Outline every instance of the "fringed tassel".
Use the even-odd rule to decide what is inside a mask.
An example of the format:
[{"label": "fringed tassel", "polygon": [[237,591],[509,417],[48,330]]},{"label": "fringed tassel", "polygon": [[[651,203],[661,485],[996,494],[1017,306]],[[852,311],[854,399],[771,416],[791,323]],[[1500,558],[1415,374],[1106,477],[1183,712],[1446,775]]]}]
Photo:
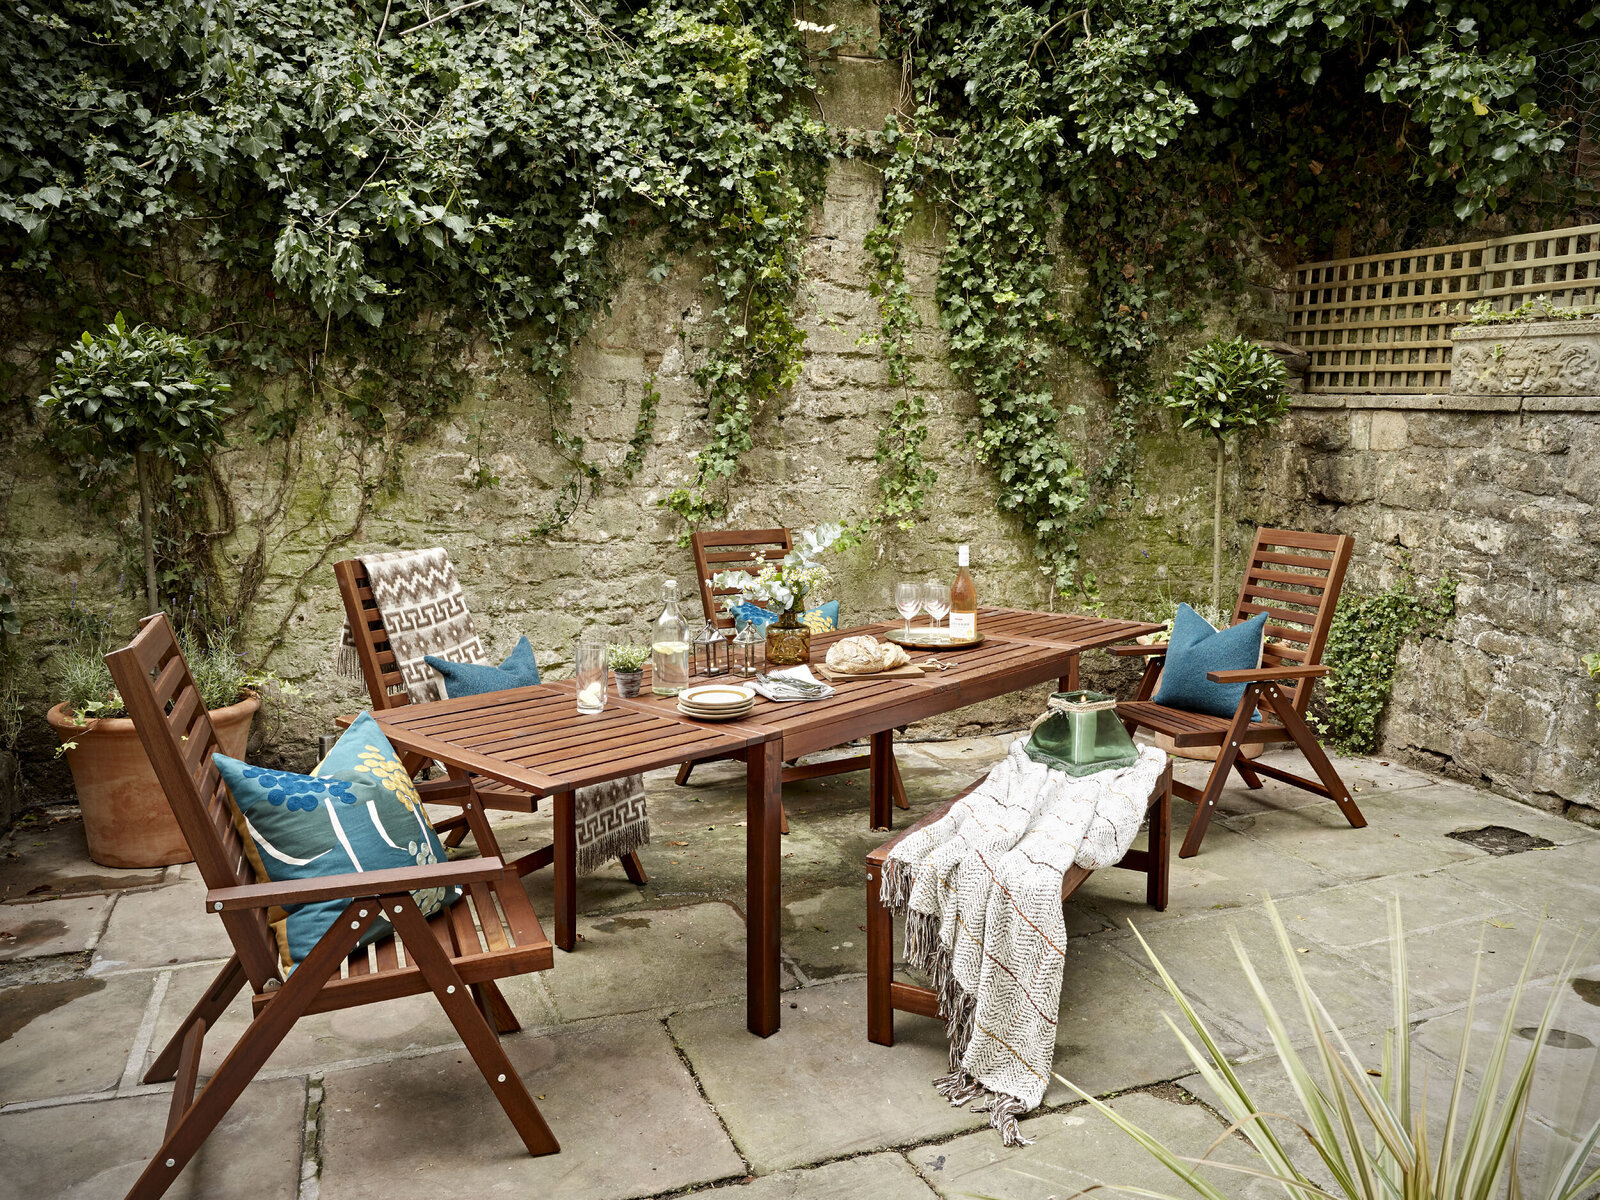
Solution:
[{"label": "fringed tassel", "polygon": [[946,957],[940,944],[938,918],[933,914],[911,911],[906,914],[905,952],[907,964],[914,970],[931,977],[939,976],[941,959]]},{"label": "fringed tassel", "polygon": [[985,1102],[977,1107],[973,1111],[988,1111],[990,1115],[990,1124],[1002,1137],[1003,1144],[1009,1147],[1032,1144],[1033,1140],[1025,1137],[1021,1134],[1018,1118],[1030,1109],[1021,1099],[1002,1093],[990,1092]]},{"label": "fringed tassel", "polygon": [[894,912],[900,912],[908,906],[911,889],[915,878],[915,872],[907,862],[890,857],[883,865],[881,874],[880,893],[880,902]]},{"label": "fringed tassel", "polygon": [[353,635],[347,623],[342,627],[335,654],[335,669],[338,674],[347,678],[360,679],[362,675],[360,661]]},{"label": "fringed tassel", "polygon": [[578,845],[578,870],[580,875],[587,874],[626,854],[634,852],[650,842],[650,825],[647,817],[642,820],[608,831],[595,840]]}]

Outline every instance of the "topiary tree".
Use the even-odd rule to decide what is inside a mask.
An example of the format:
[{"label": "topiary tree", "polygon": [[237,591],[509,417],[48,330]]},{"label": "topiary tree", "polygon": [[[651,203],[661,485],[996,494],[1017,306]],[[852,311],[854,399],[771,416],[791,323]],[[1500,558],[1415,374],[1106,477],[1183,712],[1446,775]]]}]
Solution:
[{"label": "topiary tree", "polygon": [[51,418],[50,439],[82,482],[94,485],[123,476],[131,464],[138,488],[145,599],[150,613],[161,609],[155,558],[154,475],[158,461],[181,472],[199,463],[224,440],[222,422],[233,411],[222,404],[231,387],[215,373],[203,348],[183,335],[142,324],[129,328],[121,312],[100,336],[84,331],[79,341],[58,355],[50,391],[39,399]]},{"label": "topiary tree", "polygon": [[1174,376],[1163,402],[1181,414],[1183,428],[1207,431],[1216,439],[1216,464],[1213,525],[1212,609],[1220,611],[1222,540],[1221,528],[1227,437],[1240,438],[1267,430],[1289,410],[1285,368],[1278,355],[1242,337],[1226,338],[1216,337],[1192,352]]}]

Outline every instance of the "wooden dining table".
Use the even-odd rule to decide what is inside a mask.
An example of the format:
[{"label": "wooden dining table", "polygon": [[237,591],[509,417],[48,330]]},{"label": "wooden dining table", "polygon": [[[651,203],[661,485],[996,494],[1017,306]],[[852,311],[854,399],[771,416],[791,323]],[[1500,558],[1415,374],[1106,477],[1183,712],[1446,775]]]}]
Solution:
[{"label": "wooden dining table", "polygon": [[[741,758],[746,762],[747,844],[747,1026],[760,1037],[770,1036],[780,1028],[782,763],[864,738],[869,741],[869,821],[874,829],[891,826],[893,732],[917,721],[1054,680],[1063,691],[1077,688],[1079,654],[1160,628],[1147,622],[986,607],[977,614],[983,644],[965,650],[910,649],[913,664],[935,659],[946,666],[911,677],[885,676],[830,681],[836,695],[824,700],[776,703],[759,697],[753,710],[736,721],[705,722],[681,714],[674,699],[646,694],[626,700],[611,695],[602,714],[578,715],[571,680],[470,697],[409,705],[373,714],[395,748],[439,761],[455,776],[481,775],[553,800],[556,853],[574,836],[573,793],[578,787],[640,772],[715,758]],[[811,657],[820,664],[833,641],[859,633],[882,634],[899,626],[892,621],[814,636]],[[574,921],[577,881],[569,877],[555,895],[557,942]]]}]

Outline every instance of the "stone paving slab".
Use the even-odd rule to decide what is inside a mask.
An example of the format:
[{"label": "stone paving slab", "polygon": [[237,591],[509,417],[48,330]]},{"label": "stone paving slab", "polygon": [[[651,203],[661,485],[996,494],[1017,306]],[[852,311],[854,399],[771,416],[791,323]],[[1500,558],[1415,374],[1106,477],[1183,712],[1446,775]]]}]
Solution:
[{"label": "stone paving slab", "polygon": [[1279,909],[1291,930],[1301,929],[1321,943],[1341,949],[1372,948],[1367,956],[1372,966],[1388,968],[1389,900],[1398,896],[1404,928],[1414,934],[1463,921],[1525,921],[1529,911],[1457,879],[1458,870],[1443,870],[1417,875],[1399,875],[1355,883],[1282,901]]},{"label": "stone paving slab", "polygon": [[162,883],[166,868],[122,869],[102,866],[89,859],[82,821],[76,817],[53,819],[26,813],[5,837],[6,853],[0,857],[0,901],[100,894],[116,889],[126,889]]},{"label": "stone paving slab", "polygon": [[[778,1172],[735,1187],[716,1189],[715,1195],[732,1200],[888,1200],[934,1200],[936,1194],[899,1154],[882,1153],[843,1160],[815,1168]],[[695,1190],[688,1195],[708,1195],[706,1191]]]},{"label": "stone paving slab", "polygon": [[0,1104],[102,1091],[115,1087],[122,1076],[153,986],[153,976],[140,975],[104,978],[79,977],[0,990]]},{"label": "stone paving slab", "polygon": [[[1047,1112],[1022,1120],[1021,1127],[1034,1144],[1007,1149],[989,1128],[939,1145],[919,1147],[908,1156],[919,1171],[947,1200],[969,1200],[973,1197],[1002,1197],[1006,1200],[1063,1200],[1094,1184],[1145,1188],[1168,1194],[1182,1194],[1183,1187],[1170,1172],[1102,1114],[1082,1104],[1066,1111]],[[1117,1098],[1110,1106],[1180,1153],[1199,1156],[1225,1128],[1211,1112],[1199,1105],[1143,1093],[1134,1093]],[[1207,1178],[1233,1200],[1263,1200],[1283,1194],[1273,1186],[1226,1171],[1212,1171]],[[1243,1141],[1231,1139],[1215,1155],[1221,1161],[1239,1164],[1249,1161]]]},{"label": "stone paving slab", "polygon": [[[4,1163],[0,1194],[19,1198],[50,1197],[60,1200],[121,1200],[159,1148],[164,1134],[169,1096],[157,1094],[0,1114],[0,1162]],[[165,1200],[262,1200],[295,1197],[299,1186],[301,1133],[305,1117],[305,1083],[299,1079],[252,1082],[167,1192]]]},{"label": "stone paving slab", "polygon": [[85,951],[93,947],[100,937],[111,896],[92,896],[0,905],[0,963]]},{"label": "stone paving slab", "polygon": [[189,962],[226,959],[233,950],[220,919],[204,910],[205,886],[197,880],[186,880],[150,891],[129,893],[119,896],[89,969],[92,974],[135,968],[146,968]]},{"label": "stone paving slab", "polygon": [[323,1152],[320,1200],[436,1200],[442,1196],[559,1196],[564,1200],[622,1200],[745,1175],[745,1166],[694,1085],[659,1021],[635,1015],[564,1027],[552,1036],[524,1032],[503,1038],[507,1055],[538,1103],[563,1149],[559,1155],[530,1158],[466,1051],[457,1050],[327,1074],[322,1112]]},{"label": "stone paving slab", "polygon": [[1403,816],[1411,835],[1433,837],[1495,824],[1508,826],[1562,845],[1595,841],[1600,835],[1596,831],[1526,805],[1509,802],[1494,794],[1447,783],[1434,783],[1405,791],[1357,798],[1369,820],[1376,824],[1380,817]]},{"label": "stone paving slab", "polygon": [[[1145,935],[1152,949],[1188,998],[1224,1020],[1223,1030],[1236,1029],[1258,1050],[1271,1045],[1267,1025],[1237,956],[1231,935],[1236,931],[1269,995],[1281,1003],[1294,992],[1280,945],[1264,912],[1256,910],[1220,914],[1157,926]],[[1297,929],[1290,931],[1301,968],[1339,1026],[1347,1030],[1383,1023],[1391,1010],[1385,964],[1376,964],[1376,973],[1365,963],[1324,948]],[[1137,942],[1118,942],[1115,948],[1144,966],[1149,963]]]},{"label": "stone paving slab", "polygon": [[676,908],[657,908],[580,918],[577,929],[584,939],[573,953],[557,952],[556,969],[541,974],[559,1016],[565,1021],[632,1012],[664,1013],[717,1000],[743,997],[745,985],[745,923],[727,903],[709,903]]},{"label": "stone paving slab", "polygon": [[763,1041],[747,1033],[742,1002],[674,1016],[668,1025],[741,1152],[758,1175],[807,1163],[944,1136],[976,1126],[986,1118],[952,1107],[929,1086],[931,1079],[948,1070],[948,1051],[939,1023],[907,1016],[896,1021],[897,1045],[888,1048],[867,1042],[865,1028],[865,982],[859,980],[826,984],[786,995],[781,1032]]},{"label": "stone paving slab", "polygon": [[1587,839],[1570,845],[1498,857],[1489,856],[1451,871],[1452,878],[1534,913],[1547,912],[1567,920],[1581,922],[1592,930],[1600,919],[1600,840]]},{"label": "stone paving slab", "polygon": [[1361,809],[1369,824],[1364,828],[1352,828],[1336,805],[1329,803],[1228,819],[1228,827],[1273,847],[1278,852],[1318,866],[1338,877],[1350,881],[1426,871],[1483,857],[1485,852],[1427,829],[1413,810],[1400,803],[1387,808],[1371,803]]}]

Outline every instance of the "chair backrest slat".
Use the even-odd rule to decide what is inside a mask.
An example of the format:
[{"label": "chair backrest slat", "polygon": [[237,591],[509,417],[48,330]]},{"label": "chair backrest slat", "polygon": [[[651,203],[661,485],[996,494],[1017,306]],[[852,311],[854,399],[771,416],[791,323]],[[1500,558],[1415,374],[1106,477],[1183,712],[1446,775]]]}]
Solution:
[{"label": "chair backrest slat", "polygon": [[713,587],[710,576],[725,570],[744,569],[753,574],[756,568],[752,560],[774,561],[784,557],[792,550],[792,536],[787,528],[741,530],[697,531],[691,535],[696,574],[705,619],[724,629],[732,628],[735,621],[719,606],[720,597],[739,594],[739,589]]},{"label": "chair backrest slat", "polygon": [[[214,730],[165,613],[145,618],[137,637],[126,647],[105,657],[155,773],[207,887],[216,888],[255,883],[234,818],[235,811],[212,757],[218,748]],[[231,910],[220,915],[252,985],[259,991],[278,976],[278,954],[263,910]]]},{"label": "chair backrest slat", "polygon": [[403,675],[390,645],[388,633],[374,597],[366,571],[359,559],[347,559],[333,565],[349,628],[353,636],[363,677],[374,710],[390,709],[409,704],[410,699]]},{"label": "chair backrest slat", "polygon": [[[1232,620],[1236,623],[1263,612],[1268,614],[1262,658],[1263,666],[1319,665],[1354,543],[1352,536],[1261,528],[1257,532]],[[1290,694],[1296,711],[1304,714],[1312,692],[1309,681],[1304,684],[1286,683],[1281,688]]]}]

